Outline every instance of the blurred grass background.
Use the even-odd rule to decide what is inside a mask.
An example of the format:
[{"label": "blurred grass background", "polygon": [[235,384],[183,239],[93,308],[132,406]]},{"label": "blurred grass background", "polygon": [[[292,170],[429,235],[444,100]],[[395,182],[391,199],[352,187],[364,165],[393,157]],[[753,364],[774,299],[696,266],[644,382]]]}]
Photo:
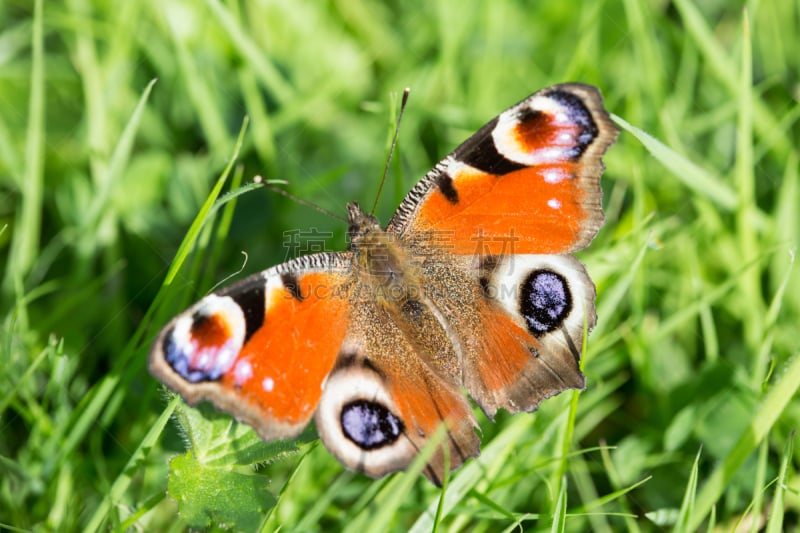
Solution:
[{"label": "blurred grass background", "polygon": [[[799,227],[798,155],[800,2],[643,0],[569,2],[377,1],[6,0],[0,4],[0,298],[0,530],[169,530],[201,527],[246,530],[509,530],[594,531],[789,530],[798,525],[798,453],[792,445],[800,417],[798,351],[800,284],[794,263]],[[347,472],[307,433],[299,442],[269,446],[212,409],[191,410],[167,395],[145,369],[149,344],[166,320],[226,278],[259,271],[286,259],[283,231],[311,227],[336,234],[329,247],[344,247],[344,225],[262,189],[247,190],[205,220],[217,192],[236,189],[255,175],[288,181],[291,192],[341,214],[348,199],[369,205],[377,189],[400,90],[413,90],[378,216],[386,222],[400,198],[433,164],[495,114],[541,87],[572,79],[597,85],[625,131],[605,159],[606,227],[581,256],[598,286],[598,321],[585,357],[588,390],[551,399],[534,415],[499,416],[495,425],[480,415],[484,453],[454,475],[444,492],[412,473],[375,481]],[[184,238],[195,252],[173,261]],[[238,153],[235,146],[246,115],[250,118]]]}]

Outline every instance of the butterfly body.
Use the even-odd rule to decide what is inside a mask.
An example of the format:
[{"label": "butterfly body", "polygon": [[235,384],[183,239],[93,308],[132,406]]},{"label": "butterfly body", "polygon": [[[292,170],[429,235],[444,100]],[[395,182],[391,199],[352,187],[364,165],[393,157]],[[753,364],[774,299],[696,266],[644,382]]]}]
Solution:
[{"label": "butterfly body", "polygon": [[569,253],[586,246],[603,223],[599,183],[601,156],[617,135],[594,88],[578,84],[565,84],[540,91],[500,115],[439,163],[408,194],[385,229],[355,203],[348,204],[349,250],[301,257],[272,268],[204,298],[165,327],[151,350],[150,371],[192,403],[206,399],[254,427],[266,440],[296,436],[314,416],[321,440],[344,465],[376,477],[405,468],[441,427],[447,432],[424,470],[430,480],[440,483],[447,460],[453,469],[480,452],[477,425],[463,388],[490,418],[501,408],[514,412],[534,410],[543,399],[570,388],[583,389],[585,381],[579,367],[582,335],[593,326],[595,289],[582,264]]}]

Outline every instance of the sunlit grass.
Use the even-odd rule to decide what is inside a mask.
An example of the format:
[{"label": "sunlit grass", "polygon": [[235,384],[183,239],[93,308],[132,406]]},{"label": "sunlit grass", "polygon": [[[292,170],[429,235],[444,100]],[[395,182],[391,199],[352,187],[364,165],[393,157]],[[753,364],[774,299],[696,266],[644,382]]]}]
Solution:
[{"label": "sunlit grass", "polygon": [[[25,530],[178,530],[202,525],[267,530],[544,530],[561,531],[791,529],[800,521],[795,433],[799,423],[800,286],[793,257],[800,238],[799,131],[800,67],[796,41],[800,8],[796,2],[752,2],[742,6],[693,2],[459,2],[206,2],[13,1],[0,4],[0,275],[0,526]],[[344,247],[344,225],[250,183],[254,175],[286,181],[292,193],[340,214],[349,199],[370,205],[378,186],[399,93],[408,85],[412,93],[378,214],[386,222],[400,198],[435,162],[502,109],[541,87],[572,79],[599,86],[623,133],[605,157],[605,228],[581,256],[598,287],[598,325],[589,337],[585,360],[587,391],[553,397],[534,415],[499,413],[495,424],[480,416],[483,450],[437,489],[416,472],[375,481],[343,470],[309,431],[296,442],[266,445],[248,429],[206,407],[196,411],[169,397],[146,370],[147,351],[157,331],[169,318],[226,278],[259,271],[286,259],[283,231],[298,227],[332,231],[331,250]]]}]

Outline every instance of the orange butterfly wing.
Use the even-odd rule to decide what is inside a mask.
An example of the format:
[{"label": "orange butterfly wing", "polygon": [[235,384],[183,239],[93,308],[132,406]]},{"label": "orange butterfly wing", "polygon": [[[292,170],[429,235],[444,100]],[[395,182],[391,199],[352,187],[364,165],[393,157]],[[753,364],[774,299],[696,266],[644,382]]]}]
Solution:
[{"label": "orange butterfly wing", "polygon": [[547,254],[563,253],[587,246],[604,221],[601,206],[600,174],[603,168],[601,156],[616,137],[617,131],[604,109],[596,88],[580,84],[561,84],[538,92],[503,113],[489,123],[442,161],[408,194],[389,225],[388,231],[404,236],[419,233],[431,235],[449,253],[474,255]]}]

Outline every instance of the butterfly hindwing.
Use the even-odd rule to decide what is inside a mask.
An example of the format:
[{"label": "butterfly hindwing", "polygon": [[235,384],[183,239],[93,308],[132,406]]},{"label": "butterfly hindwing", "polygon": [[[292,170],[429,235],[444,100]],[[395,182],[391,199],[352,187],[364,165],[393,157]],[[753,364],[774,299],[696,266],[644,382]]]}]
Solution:
[{"label": "butterfly hindwing", "polygon": [[[594,305],[595,289],[582,264],[571,255],[524,255],[471,257],[446,254],[436,244],[421,237],[408,243],[421,263],[422,277],[426,281],[421,299],[440,325],[444,341],[438,341],[430,326],[419,325],[412,330],[425,332],[427,346],[437,346],[435,359],[452,382],[464,387],[488,416],[493,417],[499,407],[514,412],[534,410],[542,400],[568,388],[583,389],[584,381],[579,364],[583,333],[591,329],[595,322]],[[448,368],[458,369],[447,373]]]},{"label": "butterfly hindwing", "polygon": [[479,305],[481,340],[478,351],[464,362],[465,386],[477,403],[491,416],[496,408],[501,407],[511,412],[534,410],[542,400],[570,388],[583,389],[586,381],[579,368],[579,363],[584,332],[591,330],[595,323],[594,301],[595,289],[582,264],[571,255],[517,255],[483,261],[478,273],[484,297]]},{"label": "butterfly hindwing", "polygon": [[434,359],[441,344],[434,340],[426,346],[420,346],[418,332],[408,330],[410,325],[426,324],[426,330],[433,336],[442,336],[441,325],[425,318],[425,310],[419,309],[413,311],[414,316],[400,316],[371,302],[362,302],[351,314],[352,324],[335,367],[328,379],[315,420],[322,442],[341,462],[350,468],[377,477],[406,468],[439,430],[444,430],[443,441],[439,443],[423,472],[434,484],[440,484],[444,474],[445,454],[449,454],[450,469],[456,468],[468,458],[478,455],[480,442],[475,431],[477,425],[469,405],[456,383]]}]

